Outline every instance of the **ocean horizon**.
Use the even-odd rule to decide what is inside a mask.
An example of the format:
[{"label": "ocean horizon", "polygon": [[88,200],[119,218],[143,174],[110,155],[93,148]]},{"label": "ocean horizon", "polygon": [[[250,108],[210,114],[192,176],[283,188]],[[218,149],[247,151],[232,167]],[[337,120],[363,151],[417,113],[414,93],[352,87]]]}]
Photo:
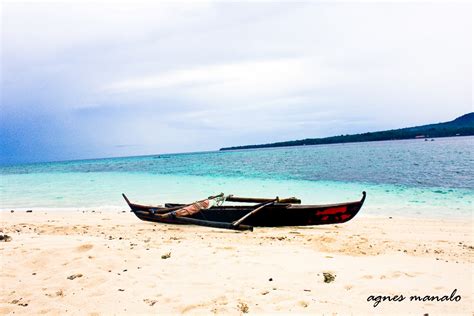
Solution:
[{"label": "ocean horizon", "polygon": [[285,148],[302,148],[318,146],[349,145],[353,144],[376,143],[407,141],[411,141],[415,140],[418,141],[422,140],[427,141],[440,139],[463,138],[473,138],[474,136],[468,135],[460,135],[456,136],[427,137],[412,139],[393,139],[370,141],[359,141],[324,144],[302,145],[280,146],[267,147],[249,148],[230,148],[224,147],[220,149],[207,150],[170,152],[162,152],[142,154],[93,157],[74,158],[68,159],[27,161],[10,162],[0,161],[0,167],[8,167],[26,165],[30,165],[50,163],[64,163],[73,162],[90,161],[110,159],[131,158],[154,157],[158,156],[175,155],[202,154],[209,153],[244,151],[267,150],[275,150]]}]

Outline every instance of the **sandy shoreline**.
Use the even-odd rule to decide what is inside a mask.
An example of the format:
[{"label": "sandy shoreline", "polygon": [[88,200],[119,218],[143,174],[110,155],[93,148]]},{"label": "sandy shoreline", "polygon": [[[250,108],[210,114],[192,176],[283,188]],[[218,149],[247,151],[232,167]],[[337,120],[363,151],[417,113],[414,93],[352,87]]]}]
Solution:
[{"label": "sandy shoreline", "polygon": [[[472,220],[418,220],[403,218],[377,218],[357,217],[347,224],[312,227],[256,228],[254,232],[237,232],[193,226],[175,226],[142,222],[129,212],[43,212],[35,210],[31,213],[21,212],[0,212],[2,233],[13,237],[9,242],[1,242],[0,313],[52,314],[71,313],[81,314],[140,313],[238,314],[305,313],[318,314],[335,312],[345,314],[387,313],[472,314],[474,310],[472,280],[474,258]],[[455,288],[462,299],[457,302],[410,302],[411,295],[450,296]],[[403,295],[407,298],[401,302],[381,302],[376,308],[367,300],[370,295]],[[325,283],[323,273],[335,274],[334,282]]]}]

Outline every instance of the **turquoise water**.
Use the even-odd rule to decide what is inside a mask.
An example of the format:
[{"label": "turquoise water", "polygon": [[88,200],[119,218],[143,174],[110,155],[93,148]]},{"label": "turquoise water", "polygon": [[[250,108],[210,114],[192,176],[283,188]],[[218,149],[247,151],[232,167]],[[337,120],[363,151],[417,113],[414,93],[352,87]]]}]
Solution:
[{"label": "turquoise water", "polygon": [[474,137],[440,138],[433,141],[414,140],[311,146],[240,151],[161,155],[5,166],[0,167],[0,209],[6,210],[13,209],[127,209],[119,193],[125,192],[133,200],[146,203],[182,202],[195,200],[220,192],[244,196],[297,196],[308,204],[358,200],[363,189],[369,193],[362,215],[398,215],[431,217],[472,216],[474,193]]}]

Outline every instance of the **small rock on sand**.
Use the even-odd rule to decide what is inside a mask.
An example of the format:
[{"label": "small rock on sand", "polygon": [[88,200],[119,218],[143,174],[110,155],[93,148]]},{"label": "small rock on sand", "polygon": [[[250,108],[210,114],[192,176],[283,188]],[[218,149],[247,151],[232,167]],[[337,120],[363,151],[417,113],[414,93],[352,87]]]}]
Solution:
[{"label": "small rock on sand", "polygon": [[336,276],[336,275],[329,272],[323,272],[324,280],[325,283],[330,283],[334,281]]},{"label": "small rock on sand", "polygon": [[12,240],[12,237],[8,235],[4,234],[6,235],[0,235],[0,241],[9,242]]},{"label": "small rock on sand", "polygon": [[79,278],[83,276],[80,272],[79,274],[74,274],[67,277],[67,279],[72,280],[76,279],[74,278]]},{"label": "small rock on sand", "polygon": [[240,302],[237,306],[238,309],[243,313],[247,313],[249,312],[249,308],[247,304],[242,302]]},{"label": "small rock on sand", "polygon": [[19,298],[21,299],[15,299],[10,302],[12,304],[14,304],[24,307],[28,306],[28,303],[23,303],[20,301],[24,298]]},{"label": "small rock on sand", "polygon": [[155,305],[157,302],[157,300],[147,299],[142,300],[150,306],[151,306]]}]

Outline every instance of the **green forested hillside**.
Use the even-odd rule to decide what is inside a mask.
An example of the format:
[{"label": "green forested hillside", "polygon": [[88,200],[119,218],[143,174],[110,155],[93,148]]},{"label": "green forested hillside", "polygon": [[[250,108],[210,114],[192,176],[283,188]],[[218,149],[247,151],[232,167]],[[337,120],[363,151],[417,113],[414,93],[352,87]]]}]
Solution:
[{"label": "green forested hillside", "polygon": [[474,111],[448,122],[412,127],[384,131],[370,132],[359,134],[334,136],[323,138],[309,138],[305,139],[265,144],[239,146],[222,148],[220,150],[250,149],[255,148],[282,147],[293,146],[327,144],[342,143],[374,141],[391,140],[410,139],[420,137],[428,137],[432,138],[437,137],[464,136],[474,135]]}]

